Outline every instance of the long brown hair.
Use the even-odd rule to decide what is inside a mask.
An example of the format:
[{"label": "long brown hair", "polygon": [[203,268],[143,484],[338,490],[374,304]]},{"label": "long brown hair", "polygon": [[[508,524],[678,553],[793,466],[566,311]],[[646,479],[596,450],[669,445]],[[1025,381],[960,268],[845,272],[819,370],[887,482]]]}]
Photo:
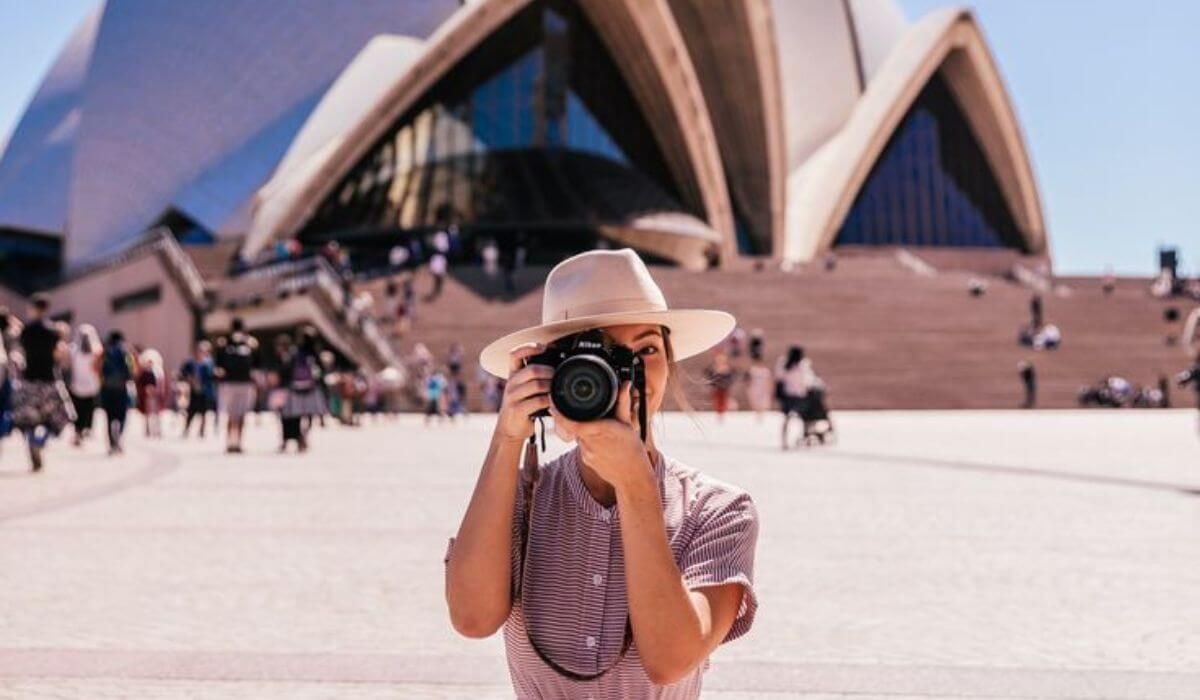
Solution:
[{"label": "long brown hair", "polygon": [[690,415],[695,410],[688,400],[682,386],[682,370],[676,361],[673,346],[670,337],[670,329],[665,326],[661,326],[662,335],[664,343],[665,352],[669,370],[668,383],[669,391],[677,407]]}]

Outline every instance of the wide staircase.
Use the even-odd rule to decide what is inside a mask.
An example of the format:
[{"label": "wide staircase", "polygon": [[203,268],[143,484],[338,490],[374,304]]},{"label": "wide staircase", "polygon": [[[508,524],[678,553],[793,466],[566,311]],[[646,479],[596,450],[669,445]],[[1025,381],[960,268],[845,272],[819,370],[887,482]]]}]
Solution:
[{"label": "wide staircase", "polygon": [[[1045,320],[1060,327],[1064,340],[1059,350],[1038,352],[1017,343],[1019,328],[1029,320],[1030,288],[1000,276],[944,269],[922,274],[896,250],[840,257],[832,271],[817,263],[785,272],[770,267],[692,272],[670,266],[652,269],[671,306],[728,309],[745,329],[763,329],[770,364],[793,343],[803,345],[827,385],[834,408],[1002,408],[1018,406],[1024,396],[1016,365],[1023,359],[1033,362],[1039,379],[1039,407],[1072,407],[1080,387],[1115,373],[1139,385],[1154,384],[1162,373],[1170,377],[1190,363],[1182,348],[1166,342],[1167,335],[1179,335],[1183,321],[1164,322],[1164,309],[1174,305],[1185,318],[1192,305],[1181,300],[1157,300],[1148,295],[1149,280],[1120,280],[1112,294],[1104,295],[1100,278],[1059,279],[1054,292],[1043,295]],[[461,342],[472,360],[490,339],[539,321],[544,267],[519,271],[516,295],[505,295],[502,283],[473,267],[454,270],[438,299],[418,305],[418,316],[409,335],[396,341],[400,355],[407,355],[417,341],[425,344],[441,358],[453,342]],[[708,407],[707,391],[701,379],[708,356],[683,362],[685,392],[695,408]],[[987,282],[982,297],[967,293],[972,278]],[[1193,405],[1192,394],[1173,390],[1174,405]],[[383,279],[370,283],[378,303],[386,303]],[[418,278],[418,296],[425,296],[432,281],[423,275]],[[741,390],[734,395],[745,405]]]}]

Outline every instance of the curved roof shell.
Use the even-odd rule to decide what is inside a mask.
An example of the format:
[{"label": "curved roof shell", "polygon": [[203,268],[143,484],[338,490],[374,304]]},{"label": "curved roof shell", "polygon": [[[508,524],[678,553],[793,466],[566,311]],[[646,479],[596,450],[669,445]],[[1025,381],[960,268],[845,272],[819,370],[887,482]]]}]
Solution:
[{"label": "curved roof shell", "polygon": [[82,119],[81,102],[103,8],[98,6],[74,31],[40,85],[3,151],[0,160],[0,226],[44,234],[59,235],[65,228],[68,210],[68,191],[74,153]]},{"label": "curved roof shell", "polygon": [[[328,193],[384,131],[482,41],[533,0],[357,0],[352,4],[297,0],[284,12],[255,0],[228,0],[219,5],[128,0],[105,6],[79,28],[44,81],[0,162],[0,227],[66,234],[65,253],[69,265],[92,259],[135,238],[169,207],[177,209],[218,235],[246,236],[242,252],[250,255],[278,237],[296,234]],[[578,0],[643,111],[684,202],[703,222],[654,228],[644,221],[619,232],[628,241],[643,235],[647,250],[691,265],[710,247],[729,260],[740,251],[736,230],[743,227],[757,251],[788,259],[807,260],[833,245],[837,230],[892,133],[934,72],[944,77],[964,111],[1029,251],[1046,251],[1046,234],[1037,187],[1016,116],[978,25],[966,9],[941,10],[909,24],[891,0]]]}]

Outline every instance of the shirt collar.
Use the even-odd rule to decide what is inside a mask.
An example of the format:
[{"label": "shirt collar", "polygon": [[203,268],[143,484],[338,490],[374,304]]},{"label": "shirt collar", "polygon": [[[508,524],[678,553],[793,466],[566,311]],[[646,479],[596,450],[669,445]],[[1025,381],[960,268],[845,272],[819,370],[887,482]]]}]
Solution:
[{"label": "shirt collar", "polygon": [[[582,510],[594,519],[614,522],[619,520],[619,510],[616,504],[609,508],[604,507],[595,500],[588,490],[582,478],[579,448],[575,447],[565,457],[566,477],[567,485],[573,499]],[[661,501],[664,497],[663,482],[666,471],[666,458],[659,449],[656,458],[652,460],[656,484],[657,482]]]}]

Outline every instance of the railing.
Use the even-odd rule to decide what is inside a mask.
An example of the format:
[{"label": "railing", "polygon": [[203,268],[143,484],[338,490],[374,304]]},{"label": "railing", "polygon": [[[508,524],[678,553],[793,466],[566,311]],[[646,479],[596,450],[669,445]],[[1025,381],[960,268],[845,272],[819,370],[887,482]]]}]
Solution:
[{"label": "railing", "polygon": [[116,252],[74,269],[62,278],[58,285],[65,284],[83,278],[100,271],[125,264],[150,253],[158,255],[165,265],[169,273],[192,305],[198,309],[203,309],[207,304],[207,287],[202,277],[190,258],[182,249],[169,229],[165,227],[158,227],[147,232],[141,240]]},{"label": "railing", "polygon": [[286,261],[254,269],[227,281],[219,291],[221,305],[231,308],[294,295],[308,295],[330,321],[344,333],[342,340],[370,359],[363,364],[376,364],[379,368],[390,367],[402,368],[402,364],[385,335],[373,319],[359,313],[350,306],[342,287],[342,278],[327,260],[319,256],[293,261]]}]

